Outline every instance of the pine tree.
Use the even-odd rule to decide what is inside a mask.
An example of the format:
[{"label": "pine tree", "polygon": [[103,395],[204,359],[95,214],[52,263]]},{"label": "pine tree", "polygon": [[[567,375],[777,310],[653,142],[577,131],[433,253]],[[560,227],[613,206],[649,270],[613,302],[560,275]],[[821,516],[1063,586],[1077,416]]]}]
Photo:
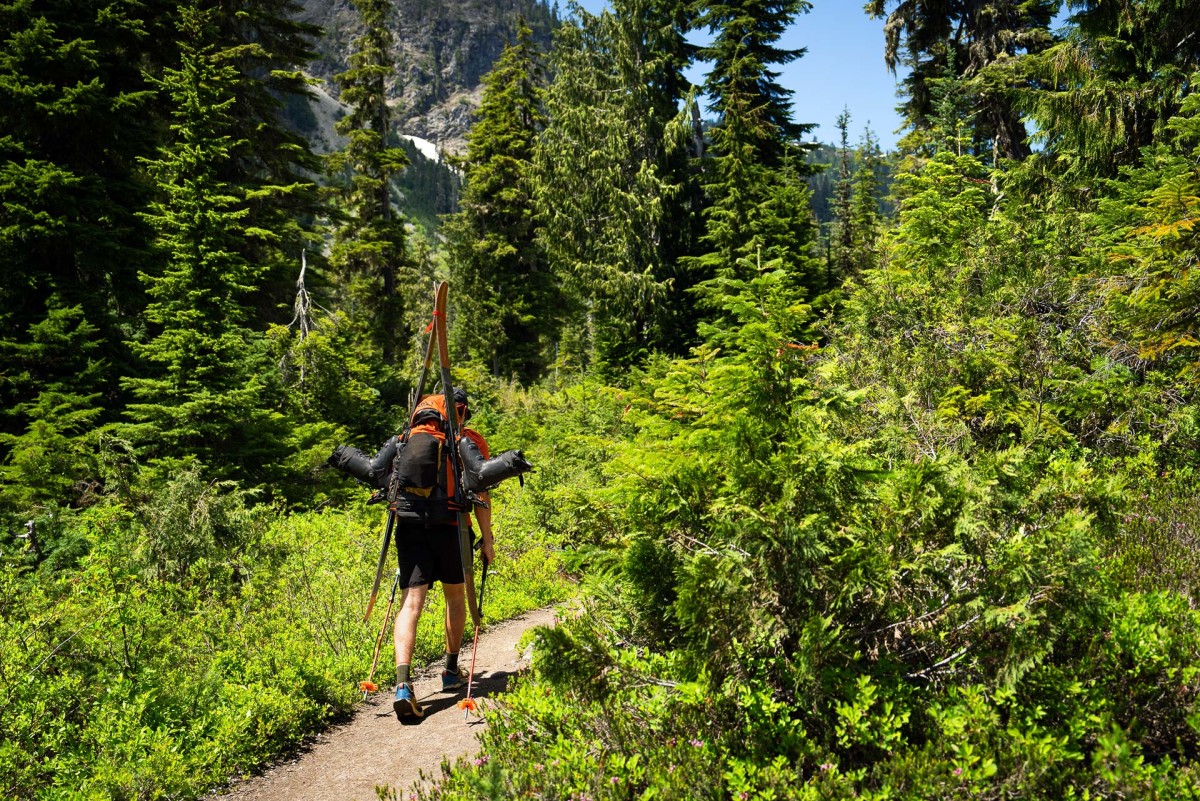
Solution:
[{"label": "pine tree", "polygon": [[801,136],[812,129],[813,125],[796,123],[791,112],[791,92],[777,82],[779,74],[772,67],[789,63],[803,56],[805,49],[782,49],[775,45],[798,15],[809,11],[812,4],[804,0],[701,0],[698,25],[708,28],[714,36],[712,43],[700,51],[699,57],[712,65],[706,77],[705,90],[712,99],[712,109],[719,115],[714,137],[718,155],[729,155],[739,149],[746,149],[743,157],[769,168],[779,167]]},{"label": "pine tree", "polygon": [[214,20],[220,41],[233,50],[237,74],[233,87],[234,103],[231,135],[247,144],[237,152],[223,177],[230,181],[259,182],[273,190],[256,195],[248,206],[247,226],[274,233],[270,241],[248,239],[242,255],[263,267],[264,272],[254,304],[260,317],[281,322],[291,296],[295,264],[305,246],[312,252],[320,238],[309,221],[327,213],[313,177],[322,171],[321,158],[314,153],[309,140],[286,124],[283,113],[286,106],[312,103],[310,80],[302,71],[316,58],[315,43],[322,34],[320,27],[299,21],[302,5],[294,0],[243,0],[237,3],[219,6]]},{"label": "pine tree", "polygon": [[829,243],[829,256],[830,268],[836,280],[849,276],[853,270],[853,244],[856,234],[851,214],[853,189],[852,184],[852,155],[849,143],[849,128],[850,114],[845,108],[836,120],[840,141],[837,157],[837,174],[831,206],[834,219],[830,226]]},{"label": "pine tree", "polygon": [[1200,93],[1184,98],[1180,112],[1168,122],[1169,134],[1162,143],[1144,149],[1142,164],[1124,170],[1120,181],[1111,182],[1116,196],[1102,201],[1095,217],[1103,234],[1104,262],[1112,265],[1115,273],[1108,278],[1109,306],[1115,318],[1119,348],[1127,360],[1137,359],[1165,366],[1172,373],[1182,374],[1193,387],[1200,376],[1200,281],[1195,270],[1200,239],[1196,224],[1200,204]]},{"label": "pine tree", "polygon": [[451,256],[451,278],[458,291],[456,336],[473,356],[492,366],[494,374],[530,380],[541,376],[551,358],[560,311],[557,286],[536,243],[530,174],[536,137],[546,122],[543,107],[544,78],[530,28],[520,19],[514,41],[506,47],[485,80],[480,110],[468,138],[461,212],[447,219],[445,231]]},{"label": "pine tree", "polygon": [[170,466],[193,456],[218,474],[253,481],[278,456],[281,440],[261,335],[251,327],[254,318],[248,303],[258,288],[263,269],[241,255],[245,239],[272,240],[271,234],[247,226],[252,197],[271,190],[267,187],[231,183],[221,178],[248,143],[234,137],[238,50],[220,46],[213,13],[186,6],[180,16],[181,64],[157,82],[172,104],[171,141],[145,167],[157,186],[159,196],[145,217],[157,234],[159,265],[140,274],[150,300],[146,313],[148,338],[132,343],[133,350],[146,364],[145,371],[122,382],[134,398],[126,411],[132,422],[121,428],[145,456]]},{"label": "pine tree", "polygon": [[4,407],[5,427],[26,426],[19,434],[0,433],[0,443],[7,455],[0,465],[0,514],[14,513],[29,517],[79,502],[86,491],[79,491],[94,475],[95,427],[103,411],[102,390],[107,365],[96,356],[103,346],[96,336],[98,329],[92,325],[81,307],[62,308],[52,297],[46,318],[32,327],[27,342],[0,341],[0,358],[6,366],[5,384],[20,382],[37,388],[37,394],[30,400],[13,399]]},{"label": "pine tree", "polygon": [[[22,438],[49,425],[58,430],[59,405],[43,403],[44,397],[69,395],[104,410],[95,421],[112,420],[120,403],[115,370],[98,377],[50,345],[59,335],[44,339],[47,331],[87,331],[95,361],[122,367],[130,360],[124,341],[139,322],[145,302],[137,276],[151,233],[136,214],[147,202],[147,186],[138,174],[138,158],[152,153],[162,122],[143,72],[153,72],[170,58],[175,45],[170,25],[172,4],[153,1],[138,6],[85,0],[0,5],[0,258],[5,276],[0,281],[0,345],[12,370],[0,370],[0,433]],[[8,443],[0,444],[0,463],[12,456]]]},{"label": "pine tree", "polygon": [[881,233],[882,217],[879,207],[880,202],[882,162],[878,143],[871,130],[866,128],[857,151],[858,164],[852,179],[852,197],[849,212],[850,225],[852,232],[850,247],[851,276],[860,275],[863,271],[876,267],[877,240]]},{"label": "pine tree", "polygon": [[349,139],[345,149],[329,157],[330,170],[347,174],[349,182],[342,192],[347,218],[336,234],[329,261],[348,286],[351,317],[365,315],[370,336],[385,365],[396,365],[405,352],[411,334],[405,320],[405,288],[416,289],[407,248],[406,223],[394,200],[392,182],[409,163],[402,147],[393,146],[392,111],[388,102],[388,85],[395,79],[394,36],[387,26],[388,0],[354,0],[366,32],[356,39],[348,70],[335,76],[343,101],[351,110],[335,125],[338,132]]},{"label": "pine tree", "polygon": [[1066,39],[1029,62],[1028,71],[1039,84],[1023,94],[1021,108],[1030,115],[1047,150],[1057,155],[1070,174],[1086,182],[1097,176],[1114,176],[1120,167],[1137,162],[1142,148],[1152,145],[1166,134],[1166,122],[1179,111],[1184,98],[1194,91],[1194,72],[1200,68],[1200,16],[1191,0],[1142,0],[1121,3],[1105,2],[1071,3],[1076,8]]}]

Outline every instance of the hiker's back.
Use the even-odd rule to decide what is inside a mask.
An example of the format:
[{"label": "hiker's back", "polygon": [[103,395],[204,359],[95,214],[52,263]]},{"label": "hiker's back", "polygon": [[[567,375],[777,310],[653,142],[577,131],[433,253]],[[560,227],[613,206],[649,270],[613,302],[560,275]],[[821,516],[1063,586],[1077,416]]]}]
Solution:
[{"label": "hiker's back", "polygon": [[454,522],[459,511],[454,503],[455,491],[455,479],[449,450],[444,397],[440,395],[428,395],[420,401],[413,411],[407,438],[403,443],[396,459],[392,478],[395,488],[393,507],[400,518],[435,524]]}]

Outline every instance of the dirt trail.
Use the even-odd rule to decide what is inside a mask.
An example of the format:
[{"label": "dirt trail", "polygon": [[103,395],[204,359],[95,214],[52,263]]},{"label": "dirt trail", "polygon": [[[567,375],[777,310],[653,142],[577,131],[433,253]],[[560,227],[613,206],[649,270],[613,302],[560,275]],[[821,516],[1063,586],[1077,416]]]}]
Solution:
[{"label": "dirt trail", "polygon": [[[413,685],[427,712],[419,722],[400,724],[392,713],[392,692],[382,690],[358,706],[351,721],[320,734],[305,751],[251,778],[237,782],[220,794],[209,796],[210,801],[375,801],[375,786],[391,786],[402,800],[423,777],[439,777],[441,761],[476,752],[478,745],[476,735],[487,722],[473,715],[467,723],[456,703],[465,696],[465,689],[450,693],[441,693],[439,664],[417,677]],[[554,611],[545,609],[487,628],[480,636],[473,695],[479,699],[503,693],[511,676],[527,664],[527,654],[518,654],[515,644],[529,627],[553,624]],[[470,644],[463,649],[460,664],[471,666]]]}]

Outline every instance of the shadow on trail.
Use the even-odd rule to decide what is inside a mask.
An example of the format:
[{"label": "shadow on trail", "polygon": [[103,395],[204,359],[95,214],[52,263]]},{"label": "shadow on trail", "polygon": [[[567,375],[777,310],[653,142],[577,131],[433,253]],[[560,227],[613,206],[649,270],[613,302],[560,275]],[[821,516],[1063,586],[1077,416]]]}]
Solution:
[{"label": "shadow on trail", "polygon": [[[456,707],[458,703],[466,697],[465,688],[450,692],[435,691],[418,699],[424,710],[424,714],[421,718],[408,717],[398,721],[403,726],[418,726],[438,713]],[[472,689],[472,697],[476,699],[487,698],[505,692],[511,677],[515,675],[515,671],[492,671],[476,676]],[[394,717],[389,702],[387,711],[376,712],[376,717]],[[476,718],[472,723],[483,722]]]}]

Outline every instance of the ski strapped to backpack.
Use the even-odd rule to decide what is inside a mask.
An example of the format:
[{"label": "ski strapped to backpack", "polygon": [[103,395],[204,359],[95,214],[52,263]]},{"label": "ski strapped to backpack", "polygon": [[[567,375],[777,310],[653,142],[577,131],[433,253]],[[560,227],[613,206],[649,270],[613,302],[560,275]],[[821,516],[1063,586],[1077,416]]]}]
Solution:
[{"label": "ski strapped to backpack", "polygon": [[[342,445],[335,449],[326,463],[376,490],[369,502],[387,501],[388,513],[377,569],[364,620],[369,618],[375,603],[396,519],[419,519],[426,522],[458,524],[459,544],[470,611],[477,628],[480,623],[479,603],[474,596],[473,552],[467,515],[473,504],[483,504],[478,495],[515,476],[523,483],[523,474],[533,469],[520,450],[508,450],[488,460],[475,441],[461,434],[456,415],[448,415],[445,410],[454,408],[454,389],[451,382],[445,320],[448,284],[440,281],[435,290],[434,311],[428,328],[424,363],[414,395],[409,401],[413,411],[402,433],[388,439],[374,456],[369,457],[354,447]],[[435,344],[438,349],[441,391],[434,395],[423,396]],[[446,447],[446,442],[457,443],[456,447]]]},{"label": "ski strapped to backpack", "polygon": [[[393,506],[398,490],[398,482],[393,480],[396,474],[394,467],[395,459],[402,447],[407,434],[407,425],[404,434],[392,439],[396,445],[396,456],[391,457],[393,468],[383,480],[383,484],[387,486],[386,499],[388,503],[387,519],[376,570],[363,621],[369,620],[374,606],[386,561],[392,533],[396,522],[396,516]],[[413,399],[421,396],[432,359],[435,332],[432,323],[426,330],[427,338],[423,365]],[[435,287],[434,315],[439,308],[445,310],[448,285],[444,281]],[[377,500],[382,487],[378,486],[371,500]]]}]

